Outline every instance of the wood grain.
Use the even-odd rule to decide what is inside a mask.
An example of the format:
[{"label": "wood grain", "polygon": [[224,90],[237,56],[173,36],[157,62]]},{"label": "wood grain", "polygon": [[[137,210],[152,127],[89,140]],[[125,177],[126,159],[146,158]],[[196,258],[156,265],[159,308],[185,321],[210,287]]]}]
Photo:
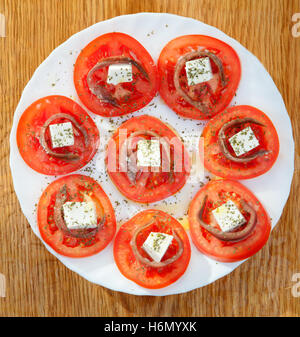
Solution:
[{"label": "wood grain", "polygon": [[[300,233],[299,176],[300,162],[299,151],[300,71],[300,38],[293,38],[291,33],[293,13],[300,12],[300,0],[155,0],[0,0],[0,12],[6,16],[6,38],[0,38],[0,101],[1,105],[0,194],[0,272],[6,275],[7,285],[6,298],[0,298],[0,315],[5,316],[199,316],[300,316],[300,299],[292,296],[292,275],[300,271],[300,262],[297,247],[300,247]],[[48,252],[34,235],[23,215],[13,189],[9,165],[9,135],[14,111],[24,87],[36,68],[49,54],[56,47],[73,34],[97,22],[119,15],[138,12],[167,12],[195,18],[220,29],[237,40],[258,57],[272,76],[283,97],[292,121],[296,144],[295,173],[291,194],[280,221],[264,249],[229,275],[208,286],[185,294],[158,298],[132,296],[112,291],[90,283],[69,270]]]}]

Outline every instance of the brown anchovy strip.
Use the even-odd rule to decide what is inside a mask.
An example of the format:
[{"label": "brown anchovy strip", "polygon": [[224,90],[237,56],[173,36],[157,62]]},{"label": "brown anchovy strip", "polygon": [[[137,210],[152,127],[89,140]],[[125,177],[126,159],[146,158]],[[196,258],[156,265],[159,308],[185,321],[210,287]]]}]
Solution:
[{"label": "brown anchovy strip", "polygon": [[243,163],[245,163],[264,155],[269,153],[271,151],[264,150],[260,150],[257,152],[251,155],[240,158],[238,158],[232,155],[229,151],[227,147],[226,141],[226,137],[225,133],[227,129],[233,126],[239,125],[247,122],[262,126],[264,127],[265,125],[258,121],[252,118],[248,117],[249,118],[244,118],[242,119],[238,118],[228,122],[223,125],[219,132],[218,137],[218,141],[221,151],[226,158],[234,162]]},{"label": "brown anchovy strip", "polygon": [[138,153],[134,152],[129,156],[128,154],[127,161],[127,166],[128,164],[127,172],[126,172],[129,179],[131,183],[136,183],[137,181],[140,177],[142,173],[142,170],[137,168],[137,154]]},{"label": "brown anchovy strip", "polygon": [[56,197],[54,209],[54,219],[55,223],[60,230],[66,235],[72,237],[84,239],[90,238],[96,235],[98,232],[103,226],[106,220],[106,216],[104,215],[96,228],[95,228],[90,231],[85,230],[87,229],[75,229],[71,230],[66,226],[62,213],[62,207],[66,200],[67,188],[65,184],[58,193]]},{"label": "brown anchovy strip", "polygon": [[[88,146],[89,141],[88,136],[86,131],[71,115],[63,113],[57,113],[59,114],[52,115],[44,124],[41,129],[40,138],[40,143],[43,148],[47,154],[53,157],[60,158],[64,160],[76,160],[80,158],[80,156],[76,154],[70,153],[72,152],[62,153],[57,153],[51,150],[48,145],[45,138],[45,134],[48,127],[53,120],[60,118],[64,118],[70,120],[81,133],[83,134],[85,142],[85,145]],[[76,134],[78,133],[75,129],[74,132]]]},{"label": "brown anchovy strip", "polygon": [[243,199],[240,201],[244,211],[250,214],[250,218],[247,224],[243,230],[235,232],[223,232],[204,222],[203,218],[203,214],[206,203],[208,196],[206,195],[203,201],[203,203],[198,215],[198,219],[201,226],[214,236],[220,240],[224,241],[233,242],[240,241],[246,238],[253,230],[256,224],[257,220],[257,215],[255,210]]},{"label": "brown anchovy strip", "polygon": [[211,58],[217,66],[219,71],[222,87],[226,86],[226,81],[223,67],[222,62],[216,55],[210,52],[206,51],[193,51],[182,56],[177,62],[175,67],[174,76],[174,84],[177,91],[187,102],[204,113],[205,115],[210,116],[210,113],[207,107],[202,103],[191,98],[181,87],[179,79],[181,70],[185,63],[197,57],[205,56]]},{"label": "brown anchovy strip", "polygon": [[[142,174],[142,170],[138,170],[136,162],[137,157],[135,153],[133,153],[132,148],[132,142],[133,138],[142,135],[150,136],[154,137],[159,138],[160,142],[162,145],[166,153],[168,162],[170,162],[169,144],[168,143],[165,139],[161,138],[160,137],[156,132],[149,130],[140,130],[133,132],[124,142],[120,151],[122,154],[125,146],[127,146],[127,150],[128,166],[127,175],[131,183],[136,183],[136,182],[141,175]],[[124,169],[124,166],[122,162],[120,167]]]},{"label": "brown anchovy strip", "polygon": [[134,233],[130,242],[133,252],[136,258],[143,264],[149,267],[160,268],[164,267],[178,260],[181,256],[183,252],[183,243],[181,239],[177,234],[175,230],[172,230],[172,234],[174,238],[177,242],[179,246],[178,252],[172,257],[166,260],[161,262],[151,261],[147,258],[142,256],[139,252],[136,243],[136,239],[138,235],[141,231],[149,226],[154,223],[154,220],[152,220],[145,225],[137,229]]},{"label": "brown anchovy strip", "polygon": [[128,63],[136,67],[142,74],[147,81],[150,81],[148,74],[141,64],[134,60],[128,57],[120,56],[114,56],[103,59],[94,66],[89,72],[87,76],[87,83],[90,90],[97,98],[106,103],[108,103],[116,107],[120,107],[117,101],[109,92],[104,86],[95,83],[93,79],[93,74],[98,70],[102,68],[113,64],[117,64]]}]

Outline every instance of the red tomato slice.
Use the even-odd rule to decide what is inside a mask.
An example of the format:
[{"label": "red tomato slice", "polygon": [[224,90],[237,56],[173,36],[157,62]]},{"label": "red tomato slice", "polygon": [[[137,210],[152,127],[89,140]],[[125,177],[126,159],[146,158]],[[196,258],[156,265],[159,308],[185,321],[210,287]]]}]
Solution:
[{"label": "red tomato slice", "polygon": [[[75,174],[60,178],[51,183],[45,190],[42,195],[38,204],[37,212],[38,226],[43,240],[59,254],[70,257],[78,258],[90,256],[96,254],[101,251],[110,243],[114,236],[116,228],[116,222],[113,208],[109,199],[99,184],[94,179],[83,175]],[[106,220],[103,226],[96,235],[91,238],[85,239],[66,236],[56,225],[53,218],[56,196],[63,185],[66,185],[68,190],[68,197],[67,201],[84,201],[85,195],[96,204],[98,222],[105,215]]]},{"label": "red tomato slice", "polygon": [[[279,153],[279,139],[275,127],[271,121],[262,111],[250,106],[235,106],[227,109],[210,120],[204,129],[202,135],[204,139],[204,164],[205,168],[214,174],[221,177],[233,179],[247,179],[259,176],[271,169],[277,158]],[[227,159],[221,151],[218,141],[218,135],[221,128],[225,123],[238,118],[242,118],[250,117],[258,121],[265,126],[262,126],[251,123],[245,123],[239,126],[228,129],[227,138],[228,140],[232,136],[246,127],[250,126],[259,142],[259,146],[239,157],[244,157],[265,149],[270,152],[263,156],[258,157],[246,163],[237,163]],[[234,156],[234,152],[227,140],[227,147]]]},{"label": "red tomato slice", "polygon": [[[160,94],[169,107],[181,116],[198,120],[207,119],[221,111],[228,106],[236,91],[241,77],[241,67],[239,58],[234,49],[225,43],[212,37],[201,35],[185,35],[172,40],[162,49],[158,62],[158,70],[160,81]],[[180,74],[180,87],[194,100],[199,101],[207,107],[210,117],[206,114],[186,101],[175,88],[174,81],[174,74],[177,61],[184,55],[191,52],[198,51],[207,51],[217,56],[221,62],[223,67],[226,83],[224,87],[221,84],[218,68],[214,61],[210,58],[211,65],[213,74],[213,78],[209,81],[190,86],[188,86],[185,68],[184,66]]]},{"label": "red tomato slice", "polygon": [[[271,227],[270,219],[263,206],[251,191],[237,181],[225,180],[214,180],[205,185],[196,195],[192,201],[189,208],[189,221],[192,240],[196,246],[203,254],[207,255],[216,260],[223,262],[233,262],[245,259],[253,255],[261,249],[267,241],[270,233]],[[204,199],[206,195],[208,196],[207,203],[204,213],[205,221],[215,227],[218,227],[211,213],[211,211],[231,199],[240,209],[240,202],[242,198],[257,212],[257,222],[253,231],[244,240],[237,242],[225,242],[218,239],[200,226],[198,219],[198,215]],[[249,217],[247,214],[242,212],[247,221]],[[241,229],[245,228],[242,225]]]},{"label": "red tomato slice", "polygon": [[[173,283],[183,275],[186,270],[190,260],[191,250],[189,240],[185,231],[178,221],[168,214],[158,210],[147,210],[137,214],[131,219],[120,227],[114,242],[114,255],[115,261],[121,273],[127,278],[133,281],[143,287],[153,289],[163,288]],[[149,267],[142,264],[135,256],[131,247],[130,242],[133,235],[137,228],[145,225],[155,217],[155,222],[147,227],[138,234],[136,241],[139,253],[151,260],[151,258],[141,247],[148,236],[151,232],[158,232],[172,235],[172,228],[176,233],[181,239],[183,243],[183,252],[178,260],[164,267],[160,268]],[[173,238],[173,240],[162,260],[163,261],[170,258],[176,254],[178,250],[178,244]]]},{"label": "red tomato slice", "polygon": [[[142,203],[148,203],[158,201],[166,198],[178,192],[184,185],[188,177],[190,169],[190,163],[188,154],[182,142],[170,128],[157,118],[146,115],[135,117],[128,120],[119,127],[108,143],[106,160],[107,170],[111,179],[121,193],[131,200]],[[152,172],[153,168],[149,168],[149,172],[143,172],[139,179],[135,184],[130,181],[126,172],[122,171],[120,167],[120,150],[126,138],[120,136],[120,130],[127,130],[127,138],[135,131],[143,130],[156,132],[160,138],[164,138],[169,140],[171,144],[171,158],[170,169],[167,173],[163,166],[163,160],[158,172]],[[145,136],[146,139],[150,139],[153,137]],[[163,150],[161,145],[161,154]]]},{"label": "red tomato slice", "polygon": [[[41,98],[33,103],[28,107],[20,118],[17,130],[17,142],[20,153],[25,162],[34,170],[40,173],[48,175],[59,175],[69,173],[79,169],[88,163],[92,159],[96,152],[99,144],[99,133],[96,125],[90,117],[77,103],[66,97],[56,95]],[[41,129],[45,122],[52,116],[61,113],[69,115],[76,120],[79,125],[86,130],[88,141],[88,146],[87,146],[83,135],[72,123],[73,129],[78,131],[74,134],[74,145],[65,147],[52,148],[50,133],[48,127],[45,134],[46,141],[51,150],[57,153],[63,153],[70,152],[79,156],[79,159],[73,160],[67,160],[54,157],[46,153],[40,142]],[[49,123],[52,124],[70,122],[67,118],[58,118]]]},{"label": "red tomato slice", "polygon": [[[91,42],[81,51],[76,61],[74,71],[74,82],[79,97],[85,106],[91,111],[104,117],[118,116],[126,114],[140,109],[149,103],[156,94],[158,85],[156,67],[152,58],[145,48],[135,39],[126,34],[114,32],[102,35]],[[87,82],[87,76],[90,71],[97,63],[106,58],[118,56],[127,57],[137,62],[142,66],[149,76],[148,81],[135,66],[132,66],[133,76],[133,82],[121,83],[116,85],[106,83],[107,77],[108,65],[94,72],[93,78],[97,84],[103,85],[110,95],[111,95],[117,100],[119,107],[113,105],[102,101],[90,91]]]}]

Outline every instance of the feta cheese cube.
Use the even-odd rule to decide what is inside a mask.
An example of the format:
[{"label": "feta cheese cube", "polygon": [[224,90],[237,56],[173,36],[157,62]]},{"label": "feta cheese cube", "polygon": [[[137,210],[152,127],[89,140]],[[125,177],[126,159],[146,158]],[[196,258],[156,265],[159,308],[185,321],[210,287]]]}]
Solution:
[{"label": "feta cheese cube", "polygon": [[153,139],[149,140],[143,139],[144,140],[139,140],[137,146],[137,162],[138,166],[143,166],[145,167],[149,166],[154,167],[160,167],[161,163],[160,141],[157,139]]},{"label": "feta cheese cube", "polygon": [[52,124],[49,126],[51,139],[52,147],[55,148],[74,145],[74,136],[72,124],[71,122],[66,122],[64,123]]},{"label": "feta cheese cube", "polygon": [[234,151],[237,156],[240,156],[253,149],[259,146],[259,142],[250,126],[249,126],[239,132],[230,138],[229,137],[229,142],[231,145]]},{"label": "feta cheese cube", "polygon": [[238,208],[233,201],[229,200],[227,202],[212,211],[213,215],[217,222],[223,232],[226,232],[231,231],[240,226],[246,222],[246,220],[239,210]]},{"label": "feta cheese cube", "polygon": [[97,227],[97,221],[96,208],[94,202],[66,202],[63,206],[63,213],[66,224],[69,229],[80,229],[93,228]]},{"label": "feta cheese cube", "polygon": [[108,83],[116,85],[120,83],[128,82],[132,82],[133,81],[132,72],[132,65],[130,64],[113,64],[109,66],[107,79],[107,83]]},{"label": "feta cheese cube", "polygon": [[152,259],[156,262],[160,262],[163,257],[165,254],[173,239],[173,236],[168,234],[155,232],[151,232],[144,243],[143,243],[142,247]]},{"label": "feta cheese cube", "polygon": [[190,86],[195,85],[204,82],[209,81],[213,76],[209,57],[205,57],[203,58],[197,59],[185,62],[185,68],[189,87]]}]

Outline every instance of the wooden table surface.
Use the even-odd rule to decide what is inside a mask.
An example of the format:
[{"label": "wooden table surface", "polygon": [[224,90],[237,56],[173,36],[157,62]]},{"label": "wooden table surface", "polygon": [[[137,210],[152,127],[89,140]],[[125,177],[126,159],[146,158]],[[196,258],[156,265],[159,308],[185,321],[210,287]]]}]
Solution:
[{"label": "wooden table surface", "polygon": [[[293,274],[300,273],[300,261],[299,256],[300,238],[299,171],[300,167],[299,146],[300,80],[300,38],[294,38],[291,32],[293,23],[291,19],[293,14],[300,11],[300,0],[294,0],[95,0],[0,0],[0,12],[6,16],[6,38],[0,38],[0,101],[1,105],[0,194],[1,209],[0,214],[0,272],[6,276],[7,284],[6,298],[0,298],[0,316],[7,316],[259,316],[300,316],[300,297],[293,297]],[[36,68],[49,54],[56,47],[73,34],[95,23],[115,16],[139,12],[167,12],[195,18],[220,29],[237,40],[259,58],[273,78],[282,95],[292,121],[296,144],[295,173],[290,197],[279,223],[274,230],[268,243],[260,252],[229,275],[208,286],[185,294],[163,297],[138,297],[112,291],[90,283],[68,269],[46,250],[41,242],[34,234],[22,213],[13,188],[9,165],[9,136],[14,112],[24,87]]]}]

